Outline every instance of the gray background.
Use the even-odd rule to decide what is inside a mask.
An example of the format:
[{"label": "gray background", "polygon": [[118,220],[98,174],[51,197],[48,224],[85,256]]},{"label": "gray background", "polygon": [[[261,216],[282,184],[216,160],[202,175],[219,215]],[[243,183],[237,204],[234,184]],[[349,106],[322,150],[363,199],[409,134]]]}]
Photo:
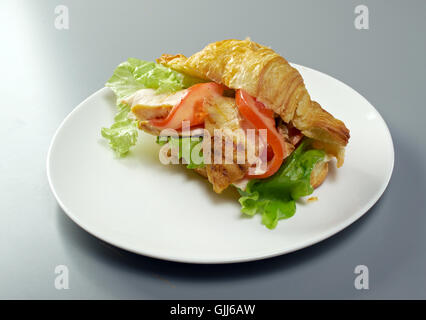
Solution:
[{"label": "gray background", "polygon": [[[391,298],[426,298],[425,166],[426,150],[424,142],[426,47],[426,1],[156,1],[3,1],[0,5],[0,86],[1,94],[0,139],[0,298],[51,298],[58,299],[81,298],[137,298],[146,299],[169,298],[241,298],[260,299],[337,298],[348,299]],[[89,235],[68,219],[57,204],[48,187],[45,167],[46,155],[52,135],[64,117],[80,102],[103,85],[118,63],[132,56],[152,60],[164,52],[191,54],[209,42],[229,38],[247,37],[275,49],[290,61],[322,71],[348,84],[368,99],[380,112],[390,127],[396,150],[395,169],[389,187],[380,200],[362,219],[330,239],[298,252],[258,262],[230,265],[192,265],[164,262],[121,251]],[[354,7],[363,2],[370,9],[370,31],[354,29]],[[70,12],[70,29],[62,32],[54,28],[54,7],[59,4],[68,5]],[[370,291],[354,290],[354,266],[366,264],[370,271]],[[70,289],[59,291],[54,288],[54,267],[60,264],[68,265],[70,272]],[[375,155],[366,145],[366,157]]]}]

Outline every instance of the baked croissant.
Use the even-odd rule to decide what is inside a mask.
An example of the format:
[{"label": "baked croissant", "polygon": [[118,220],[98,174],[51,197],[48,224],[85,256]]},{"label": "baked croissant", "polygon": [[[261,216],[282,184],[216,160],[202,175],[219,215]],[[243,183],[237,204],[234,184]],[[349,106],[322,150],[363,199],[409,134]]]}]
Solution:
[{"label": "baked croissant", "polygon": [[232,89],[243,89],[277,114],[287,123],[291,124],[301,131],[305,136],[315,139],[317,147],[325,150],[337,158],[337,167],[342,166],[344,159],[344,148],[347,144],[350,136],[349,131],[343,122],[335,118],[321,107],[317,102],[311,100],[310,96],[305,87],[302,77],[298,71],[289,64],[286,60],[271,49],[246,39],[247,40],[225,40],[209,44],[204,49],[188,58],[183,55],[163,55],[156,61],[177,71],[203,79],[222,84]]},{"label": "baked croissant", "polygon": [[219,193],[231,186],[236,187],[240,195],[239,202],[243,213],[251,216],[258,213],[262,215],[262,223],[273,230],[279,220],[290,218],[296,211],[296,200],[312,193],[327,177],[331,156],[336,157],[338,168],[343,164],[345,147],[349,139],[349,131],[343,122],[335,118],[310,98],[300,74],[286,60],[271,49],[248,40],[226,40],[207,45],[204,49],[188,58],[182,55],[162,55],[156,63],[132,58],[118,66],[107,84],[116,94],[119,111],[111,128],[103,128],[102,135],[109,140],[112,148],[122,156],[136,143],[137,127],[157,137],[157,143],[161,145],[159,157],[163,163],[185,163],[188,169],[195,170],[212,184],[214,192]]}]

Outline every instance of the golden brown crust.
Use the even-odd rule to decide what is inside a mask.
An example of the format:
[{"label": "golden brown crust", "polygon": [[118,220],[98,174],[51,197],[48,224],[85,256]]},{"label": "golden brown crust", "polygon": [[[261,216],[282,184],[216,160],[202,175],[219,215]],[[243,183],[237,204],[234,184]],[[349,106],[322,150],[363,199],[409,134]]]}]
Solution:
[{"label": "golden brown crust", "polygon": [[205,79],[221,83],[232,89],[243,89],[280,115],[285,122],[292,123],[305,135],[323,142],[343,147],[349,142],[349,131],[341,120],[336,119],[322,108],[318,103],[312,101],[306,89],[300,73],[288,63],[285,59],[269,48],[248,40],[224,40],[207,45],[204,49],[188,58],[182,55],[164,55],[156,61],[176,70]]},{"label": "golden brown crust", "polygon": [[320,186],[323,182],[327,176],[328,172],[328,162],[318,162],[314,167],[311,173],[310,179],[310,183],[313,188],[316,188]]},{"label": "golden brown crust", "polygon": [[323,142],[316,140],[314,140],[312,146],[313,148],[323,150],[329,155],[334,156],[337,160],[337,166],[338,168],[342,166],[344,162],[345,150],[345,148],[335,144],[331,144]]},{"label": "golden brown crust", "polygon": [[202,73],[195,69],[190,68],[185,62],[189,59],[188,58],[181,54],[174,55],[164,54],[159,58],[155,60],[157,61],[155,62],[162,64],[171,68],[175,70],[201,79],[208,80]]},{"label": "golden brown crust", "polygon": [[350,137],[349,132],[343,122],[335,118],[329,113],[323,109],[321,107],[317,102],[313,101],[308,105],[299,105],[296,111],[292,121],[295,127],[302,131],[303,134],[314,139],[325,143],[337,145],[343,147],[345,147]]}]

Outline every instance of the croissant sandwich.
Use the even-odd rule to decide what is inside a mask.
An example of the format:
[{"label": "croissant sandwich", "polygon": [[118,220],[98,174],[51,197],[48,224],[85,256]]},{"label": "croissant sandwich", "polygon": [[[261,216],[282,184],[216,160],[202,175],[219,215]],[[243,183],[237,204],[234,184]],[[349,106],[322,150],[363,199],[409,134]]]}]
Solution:
[{"label": "croissant sandwich", "polygon": [[137,141],[139,129],[157,137],[160,161],[166,164],[175,163],[185,164],[189,169],[194,170],[210,182],[215,192],[219,193],[231,186],[237,188],[243,213],[252,216],[259,213],[265,226],[271,229],[276,227],[279,220],[291,217],[296,211],[296,200],[312,193],[314,189],[320,186],[328,174],[329,161],[334,157],[338,168],[344,163],[344,151],[350,136],[348,130],[343,122],[335,118],[310,97],[300,73],[281,56],[271,49],[248,40],[226,40],[212,43],[188,58],[181,54],[173,55],[163,54],[155,63],[132,58],[118,66],[107,84],[116,94],[118,112],[111,128],[102,128],[102,134],[119,156],[125,156]]}]

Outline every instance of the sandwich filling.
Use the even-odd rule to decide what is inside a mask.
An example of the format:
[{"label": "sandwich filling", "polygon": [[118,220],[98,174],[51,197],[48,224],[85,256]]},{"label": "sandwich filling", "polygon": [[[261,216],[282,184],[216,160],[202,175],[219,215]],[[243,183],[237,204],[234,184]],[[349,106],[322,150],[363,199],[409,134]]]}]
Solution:
[{"label": "sandwich filling", "polygon": [[[102,136],[108,140],[111,147],[121,157],[126,155],[137,142],[138,130],[143,130],[157,137],[157,141],[165,151],[164,155],[169,156],[173,154],[190,169],[194,169],[211,183],[215,192],[220,193],[232,184],[238,189],[243,213],[249,215],[261,214],[263,224],[269,228],[275,228],[279,220],[291,217],[296,211],[296,200],[313,192],[313,187],[317,187],[324,179],[327,173],[330,156],[337,152],[332,145],[307,138],[290,122],[286,122],[276,113],[243,89],[232,89],[222,84],[200,78],[151,62],[135,59],[130,59],[117,67],[113,75],[106,85],[112,89],[116,95],[118,112],[111,128],[102,128]],[[192,156],[194,149],[201,159],[198,163]],[[162,134],[171,129],[175,134],[170,136]],[[201,129],[201,136],[193,133]]]}]

